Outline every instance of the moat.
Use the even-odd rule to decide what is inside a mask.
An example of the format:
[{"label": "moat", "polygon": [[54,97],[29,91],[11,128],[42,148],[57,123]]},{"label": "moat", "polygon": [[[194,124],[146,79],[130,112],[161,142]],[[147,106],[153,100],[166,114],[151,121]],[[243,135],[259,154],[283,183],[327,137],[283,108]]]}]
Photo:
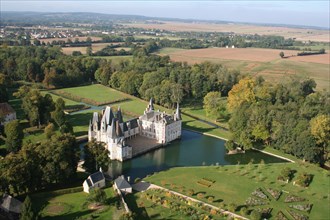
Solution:
[{"label": "moat", "polygon": [[245,154],[227,155],[224,145],[225,141],[186,130],[183,130],[181,140],[177,140],[164,147],[160,148],[124,162],[112,161],[109,169],[107,173],[111,176],[116,176],[123,174],[126,176],[130,176],[131,181],[138,177],[142,178],[155,172],[159,172],[173,167],[192,166],[229,165],[242,164],[246,164],[253,160],[253,163],[259,163],[263,159],[267,165],[267,163],[282,163],[287,161],[256,151],[249,151]]}]

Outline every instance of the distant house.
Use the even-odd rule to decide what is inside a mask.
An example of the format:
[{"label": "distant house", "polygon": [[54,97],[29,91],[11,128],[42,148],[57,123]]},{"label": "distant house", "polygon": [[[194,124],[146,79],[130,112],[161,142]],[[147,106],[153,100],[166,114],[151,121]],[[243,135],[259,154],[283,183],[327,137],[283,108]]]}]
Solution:
[{"label": "distant house", "polygon": [[123,193],[126,194],[128,193],[132,193],[132,188],[130,184],[125,180],[124,176],[119,176],[114,182],[115,187]]},{"label": "distant house", "polygon": [[94,188],[101,188],[105,187],[105,178],[102,172],[100,171],[97,172],[92,174],[84,181],[83,186],[84,192],[88,193]]},{"label": "distant house", "polygon": [[5,124],[13,120],[16,120],[16,113],[14,109],[7,103],[0,103],[0,118],[2,118],[2,120],[0,122],[1,125]]},{"label": "distant house", "polygon": [[233,44],[231,48],[235,48],[235,46]]},{"label": "distant house", "polygon": [[4,194],[2,198],[0,198],[0,209],[7,213],[14,214],[20,214],[21,212],[22,202],[21,202],[18,200],[9,195],[5,194]]}]

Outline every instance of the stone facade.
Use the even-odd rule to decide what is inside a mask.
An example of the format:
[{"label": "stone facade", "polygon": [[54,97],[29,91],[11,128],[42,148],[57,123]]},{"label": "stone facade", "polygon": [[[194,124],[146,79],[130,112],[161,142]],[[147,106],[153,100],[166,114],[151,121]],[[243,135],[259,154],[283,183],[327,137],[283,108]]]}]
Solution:
[{"label": "stone facade", "polygon": [[88,137],[89,141],[96,140],[105,143],[106,147],[109,151],[109,156],[111,160],[118,160],[123,161],[132,158],[132,147],[126,144],[126,139],[131,139],[139,135],[152,139],[156,139],[159,144],[165,144],[181,137],[182,121],[178,104],[176,111],[173,115],[169,115],[164,112],[156,111],[154,110],[152,98],[149,104],[144,112],[144,114],[137,118],[124,122],[123,119],[120,107],[115,115],[112,110],[111,107],[107,106],[101,115],[96,112],[93,113],[93,117],[89,124]]}]

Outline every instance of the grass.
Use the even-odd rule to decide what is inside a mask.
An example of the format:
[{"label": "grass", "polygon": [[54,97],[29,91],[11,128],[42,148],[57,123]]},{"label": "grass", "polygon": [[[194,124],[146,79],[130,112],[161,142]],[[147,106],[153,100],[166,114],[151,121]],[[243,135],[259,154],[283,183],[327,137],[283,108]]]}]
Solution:
[{"label": "grass", "polygon": [[79,105],[81,103],[68,99],[64,98],[59,96],[45,91],[41,91],[41,93],[43,96],[47,94],[51,95],[52,98],[55,103],[58,98],[62,98],[65,102],[65,105],[66,107]]},{"label": "grass", "polygon": [[[309,203],[314,205],[309,215],[310,219],[327,219],[329,215],[329,201],[330,197],[328,188],[330,179],[328,171],[322,169],[311,164],[293,163],[288,163],[284,164],[267,164],[262,167],[259,165],[238,165],[215,167],[199,167],[173,168],[169,170],[158,173],[145,179],[147,181],[160,185],[166,183],[165,187],[177,191],[184,186],[183,195],[189,189],[193,189],[195,193],[193,197],[196,198],[197,193],[204,193],[204,198],[200,199],[207,202],[207,196],[214,196],[214,201],[210,203],[219,207],[220,204],[227,204],[234,203],[240,206],[244,205],[246,200],[254,190],[260,187],[264,189],[270,187],[279,190],[283,190],[290,193],[307,199]],[[310,186],[306,188],[295,186],[290,182],[287,184],[277,181],[276,178],[284,167],[289,167],[296,171],[295,178],[302,172],[306,172],[313,175],[313,180]],[[288,210],[288,204],[283,202],[287,194],[284,192],[278,201],[271,200],[269,205],[263,207],[273,207],[274,209],[271,214],[273,219],[279,210]],[[202,178],[206,178],[215,181],[209,188],[196,183],[202,179]]]},{"label": "grass", "polygon": [[38,211],[39,209],[42,219],[48,220],[47,219],[57,220],[55,219],[63,220],[68,220],[81,218],[85,219],[88,218],[107,219],[111,219],[118,218],[122,211],[118,211],[115,206],[116,203],[119,202],[119,198],[115,196],[114,192],[112,188],[106,188],[105,190],[108,199],[107,203],[102,210],[92,210],[87,208],[89,207],[85,204],[87,200],[88,194],[83,192],[68,193],[61,195],[57,195],[52,192],[46,192],[35,194],[31,196],[33,204]]},{"label": "grass", "polygon": [[92,99],[98,102],[109,102],[117,100],[121,98],[125,98],[126,96],[125,94],[117,91],[108,87],[103,86],[99,84],[93,84],[95,85],[82,86],[78,87],[74,87],[56,90],[57,91],[61,92],[61,91],[72,94],[72,95],[90,99]]},{"label": "grass", "polygon": [[92,56],[92,58],[99,59],[104,59],[111,60],[112,64],[117,65],[122,61],[131,61],[133,58],[133,56]]}]

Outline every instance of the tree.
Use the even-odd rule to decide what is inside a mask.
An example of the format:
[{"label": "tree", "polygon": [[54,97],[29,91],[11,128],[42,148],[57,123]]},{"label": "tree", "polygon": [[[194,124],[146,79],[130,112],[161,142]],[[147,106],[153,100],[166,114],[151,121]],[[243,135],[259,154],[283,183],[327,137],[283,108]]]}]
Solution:
[{"label": "tree", "polygon": [[88,56],[92,56],[93,54],[92,47],[90,46],[86,48],[86,53]]},{"label": "tree", "polygon": [[262,218],[262,214],[256,210],[252,210],[252,213],[251,211],[250,216],[251,220],[260,220]]},{"label": "tree", "polygon": [[328,115],[323,115],[323,114],[315,117],[310,121],[311,131],[311,133],[314,137],[319,145],[321,145],[323,148],[324,153],[325,157],[324,159],[327,160],[328,158],[328,154],[330,150],[330,116]]},{"label": "tree", "polygon": [[226,108],[226,104],[225,100],[221,98],[221,93],[219,92],[209,92],[204,98],[203,105],[204,103],[203,107],[205,110],[207,115],[210,116],[216,117],[216,119],[225,118],[225,119],[228,118],[228,113]]},{"label": "tree", "polygon": [[22,206],[21,211],[20,220],[33,220],[37,218],[37,217],[34,212],[32,208],[32,205],[31,200],[29,196],[27,196],[24,201]]},{"label": "tree", "polygon": [[103,204],[107,203],[106,202],[107,198],[106,194],[104,190],[99,188],[95,188],[91,190],[87,199],[88,199],[89,202],[93,202]]},{"label": "tree", "polygon": [[14,120],[10,122],[9,122],[5,125],[6,145],[8,151],[11,152],[18,152],[22,145],[22,141],[24,137],[23,129],[21,127],[18,120]]},{"label": "tree", "polygon": [[[60,129],[60,131],[61,131],[63,126],[65,125],[66,121],[65,115],[64,113],[65,103],[63,99],[61,98],[60,98],[56,100],[55,107],[55,111],[51,112],[51,117],[56,124]],[[62,133],[66,133],[64,132],[62,132]]]},{"label": "tree", "polygon": [[283,51],[281,51],[279,55],[281,58],[285,58],[283,57],[285,56]]},{"label": "tree", "polygon": [[46,136],[47,139],[50,139],[52,135],[53,136],[55,133],[55,127],[53,123],[48,124],[45,128],[44,131],[44,132]]},{"label": "tree", "polygon": [[233,86],[228,95],[228,102],[227,106],[229,111],[232,112],[238,109],[239,109],[240,105],[245,102],[248,103],[254,103],[256,100],[255,94],[254,90],[256,85],[255,81],[251,78],[247,77],[239,81],[239,83]]},{"label": "tree", "polygon": [[227,142],[226,140],[225,146],[228,151],[231,151],[236,149],[236,145],[234,141],[232,140],[228,140]]},{"label": "tree", "polygon": [[102,170],[107,171],[110,162],[109,155],[108,157],[109,151],[103,146],[105,145],[101,142],[97,142],[93,140],[87,144],[84,148],[85,156],[85,160],[84,165],[83,165],[87,172],[91,172],[91,173],[95,171],[101,166]]}]

